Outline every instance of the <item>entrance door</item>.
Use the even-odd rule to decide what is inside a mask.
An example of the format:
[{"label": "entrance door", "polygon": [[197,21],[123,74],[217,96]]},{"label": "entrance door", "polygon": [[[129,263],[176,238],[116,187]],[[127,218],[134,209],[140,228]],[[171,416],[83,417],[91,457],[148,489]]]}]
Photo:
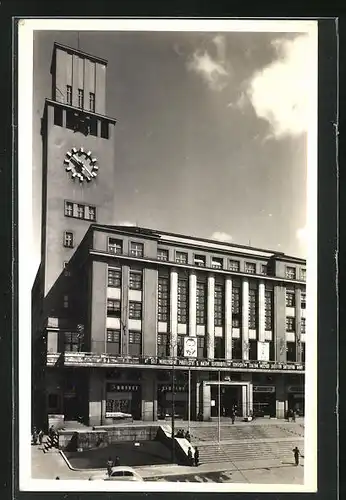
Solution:
[{"label": "entrance door", "polygon": [[241,391],[242,387],[237,385],[238,386],[223,386],[221,389],[221,414],[227,417],[231,417],[233,408],[236,407],[236,412],[238,416],[242,414],[242,400],[241,395],[242,397]]},{"label": "entrance door", "polygon": [[74,420],[72,421],[78,420],[80,416],[79,413],[79,408],[77,396],[74,394],[68,394],[64,395],[64,420],[67,421]]}]

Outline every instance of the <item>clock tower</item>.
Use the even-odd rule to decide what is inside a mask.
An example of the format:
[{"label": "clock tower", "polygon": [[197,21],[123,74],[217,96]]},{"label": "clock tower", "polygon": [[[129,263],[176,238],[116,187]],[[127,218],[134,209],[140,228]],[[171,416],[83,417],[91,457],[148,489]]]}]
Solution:
[{"label": "clock tower", "polygon": [[44,283],[44,295],[45,297],[80,243],[91,223],[106,224],[113,224],[114,172],[114,129],[116,120],[106,115],[106,79],[107,61],[55,42],[51,66],[52,84],[52,99],[46,99],[41,129],[43,148],[43,169],[41,258]]}]

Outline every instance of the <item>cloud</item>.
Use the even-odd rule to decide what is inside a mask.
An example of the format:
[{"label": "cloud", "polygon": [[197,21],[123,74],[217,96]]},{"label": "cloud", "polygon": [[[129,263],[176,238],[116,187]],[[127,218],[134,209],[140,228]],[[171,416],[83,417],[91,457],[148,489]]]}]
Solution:
[{"label": "cloud", "polygon": [[224,242],[231,242],[232,240],[232,236],[224,232],[214,232],[211,237],[213,239],[218,240]]},{"label": "cloud", "polygon": [[312,90],[315,83],[313,79],[315,73],[314,69],[315,53],[311,37],[305,34],[299,36],[293,40],[276,40],[272,42],[278,58],[270,64],[254,74],[247,83],[246,93],[258,117],[268,121],[271,131],[266,138],[281,138],[287,136],[297,136],[307,131],[310,114],[310,107],[313,103],[311,97],[314,93]]},{"label": "cloud", "polygon": [[223,90],[228,84],[229,80],[229,72],[226,61],[226,53],[225,38],[218,34],[212,41],[215,49],[216,49],[216,57],[214,57],[206,50],[196,50],[187,62],[187,66],[188,70],[193,71],[200,75],[212,90],[219,91]]}]

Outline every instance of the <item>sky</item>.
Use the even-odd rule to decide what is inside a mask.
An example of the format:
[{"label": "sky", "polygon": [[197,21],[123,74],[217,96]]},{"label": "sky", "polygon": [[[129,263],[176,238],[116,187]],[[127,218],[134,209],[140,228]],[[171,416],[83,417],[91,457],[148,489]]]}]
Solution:
[{"label": "sky", "polygon": [[54,40],[108,60],[106,114],[117,119],[115,130],[115,203],[114,224],[131,224],[160,230],[254,246],[305,258],[307,241],[306,220],[308,99],[311,86],[308,52],[311,41],[308,35],[291,33],[245,32],[84,32],[68,31],[35,31],[34,37],[33,154],[33,213],[35,224],[35,252],[40,253],[41,180],[41,138],[39,132],[45,97],[51,98],[50,66]]}]

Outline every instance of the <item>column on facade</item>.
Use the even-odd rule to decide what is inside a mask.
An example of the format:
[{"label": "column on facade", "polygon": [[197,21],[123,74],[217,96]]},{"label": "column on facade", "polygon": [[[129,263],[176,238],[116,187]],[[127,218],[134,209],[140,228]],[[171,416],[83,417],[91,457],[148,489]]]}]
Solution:
[{"label": "column on facade", "polygon": [[210,359],[214,359],[215,331],[215,280],[214,276],[210,275],[207,282],[207,336],[206,334],[207,342],[207,357]]},{"label": "column on facade", "polygon": [[248,279],[243,279],[242,284],[242,357],[245,361],[249,359],[249,283]]},{"label": "column on facade", "polygon": [[170,334],[170,356],[175,357],[177,356],[177,343],[178,339],[177,335],[178,329],[178,274],[176,271],[172,270],[170,274],[170,324],[169,328]]},{"label": "column on facade", "polygon": [[302,357],[301,354],[301,290],[300,288],[296,288],[295,293],[295,326],[296,354],[296,358],[297,362],[301,362]]},{"label": "column on facade", "polygon": [[211,415],[211,387],[208,383],[203,383],[202,386],[202,390],[203,396],[202,394],[203,406],[203,420],[206,421],[210,419]]},{"label": "column on facade", "polygon": [[276,417],[279,418],[284,418],[286,412],[288,408],[288,404],[285,386],[284,376],[282,375],[278,375],[276,381]]},{"label": "column on facade", "polygon": [[246,372],[242,374],[242,379],[244,382],[248,382],[247,386],[246,387],[246,394],[247,400],[246,402],[247,416],[251,415],[253,412],[253,392],[252,373]]},{"label": "column on facade", "polygon": [[[121,342],[121,354],[127,356],[129,351],[128,334],[129,302],[129,290],[128,286],[122,286],[121,293],[121,316],[120,320]],[[129,266],[124,266],[123,264],[122,269],[122,283],[129,283]]]},{"label": "column on facade", "polygon": [[154,370],[144,370],[143,372],[142,387],[142,420],[147,421],[157,421],[157,382]]},{"label": "column on facade", "polygon": [[232,357],[232,278],[227,277],[225,281],[225,358],[231,361]]},{"label": "column on facade", "polygon": [[241,386],[242,392],[242,415],[243,417],[247,417],[249,414],[249,398],[250,400],[249,393],[248,384]]},{"label": "column on facade", "polygon": [[261,343],[265,341],[265,284],[262,280],[259,284],[258,291],[258,339]]},{"label": "column on facade", "polygon": [[286,362],[286,309],[285,296],[286,290],[284,286],[278,285],[274,285],[274,321],[275,343],[275,360],[278,362]]},{"label": "column on facade", "polygon": [[189,276],[189,336],[196,336],[196,303],[197,283],[197,279],[196,274],[192,272]]},{"label": "column on facade", "polygon": [[103,372],[99,369],[91,369],[89,377],[89,426],[102,425],[102,421],[105,417],[105,406],[104,381]]},{"label": "column on facade", "polygon": [[191,420],[196,420],[199,412],[199,390],[200,384],[198,380],[198,376],[197,372],[192,371],[190,372],[191,382],[190,407],[190,416]]}]

